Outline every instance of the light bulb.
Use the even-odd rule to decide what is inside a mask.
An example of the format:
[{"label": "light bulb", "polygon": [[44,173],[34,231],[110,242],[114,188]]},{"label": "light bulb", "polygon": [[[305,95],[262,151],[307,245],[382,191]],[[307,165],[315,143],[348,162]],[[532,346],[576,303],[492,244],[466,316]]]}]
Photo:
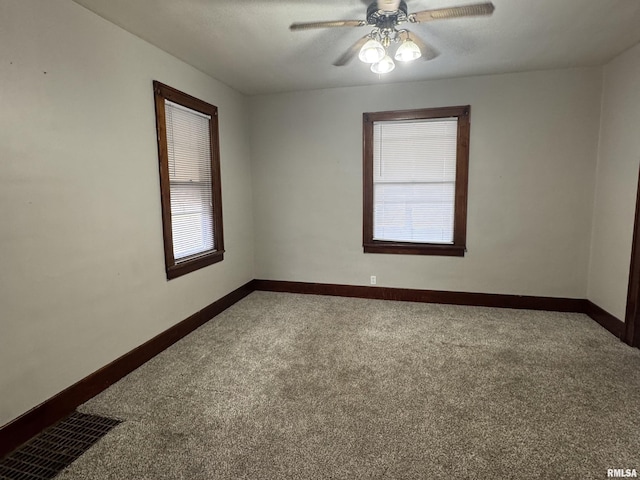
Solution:
[{"label": "light bulb", "polygon": [[361,49],[359,54],[359,58],[362,62],[367,63],[376,63],[380,61],[385,55],[385,50],[381,43],[374,39],[370,39],[365,43]]},{"label": "light bulb", "polygon": [[407,62],[420,58],[422,54],[417,44],[410,39],[406,39],[400,46],[397,50],[394,58],[399,61]]},{"label": "light bulb", "polygon": [[393,60],[386,54],[380,61],[371,65],[371,70],[373,73],[382,74],[391,72],[395,67]]}]

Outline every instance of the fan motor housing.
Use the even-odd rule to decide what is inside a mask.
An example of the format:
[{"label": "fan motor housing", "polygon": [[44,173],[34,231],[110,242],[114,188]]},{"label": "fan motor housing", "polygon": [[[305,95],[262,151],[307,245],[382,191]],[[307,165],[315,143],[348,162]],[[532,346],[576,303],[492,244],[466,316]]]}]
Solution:
[{"label": "fan motor housing", "polygon": [[399,5],[397,11],[389,12],[378,9],[377,1],[373,1],[367,9],[367,24],[375,26],[382,29],[387,28],[392,28],[396,25],[407,21],[408,17],[406,1],[402,0]]}]

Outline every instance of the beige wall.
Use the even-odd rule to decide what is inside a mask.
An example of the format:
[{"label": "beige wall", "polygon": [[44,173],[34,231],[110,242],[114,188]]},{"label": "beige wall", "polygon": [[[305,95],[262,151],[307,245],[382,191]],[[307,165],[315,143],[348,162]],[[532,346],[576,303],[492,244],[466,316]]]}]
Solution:
[{"label": "beige wall", "polygon": [[[593,68],[478,77],[417,83],[334,89],[251,97],[251,133],[257,278],[364,285],[376,274],[379,286],[585,298],[600,104],[601,69]],[[362,112],[471,104],[471,122],[468,233],[468,252],[465,258],[363,254],[361,245],[362,209]]]},{"label": "beige wall", "polygon": [[[253,278],[253,226],[246,98],[238,93],[68,0],[0,0],[0,250],[0,426]],[[154,78],[219,106],[220,119],[221,161],[226,254],[223,262],[168,282],[165,278],[152,83]]]},{"label": "beige wall", "polygon": [[627,291],[640,154],[640,44],[612,60],[604,69],[601,126],[597,168],[588,292],[588,299],[624,321]]}]

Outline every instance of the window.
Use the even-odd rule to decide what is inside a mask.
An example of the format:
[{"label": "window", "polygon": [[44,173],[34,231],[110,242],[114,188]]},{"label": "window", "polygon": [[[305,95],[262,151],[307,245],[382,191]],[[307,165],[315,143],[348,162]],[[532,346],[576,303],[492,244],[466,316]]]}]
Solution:
[{"label": "window", "polygon": [[364,168],[363,248],[365,253],[410,254],[464,256],[466,245],[466,220],[470,106],[461,106],[416,110],[367,113],[363,114]]},{"label": "window", "polygon": [[168,280],[223,260],[224,249],[223,240],[217,107],[197,99],[156,81],[154,87],[159,157],[166,273]]}]

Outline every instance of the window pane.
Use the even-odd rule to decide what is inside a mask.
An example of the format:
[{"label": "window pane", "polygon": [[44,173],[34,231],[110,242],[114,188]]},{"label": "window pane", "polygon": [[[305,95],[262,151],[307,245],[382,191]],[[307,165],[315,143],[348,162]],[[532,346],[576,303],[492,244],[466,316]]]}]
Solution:
[{"label": "window pane", "polygon": [[455,188],[455,182],[445,183],[420,183],[374,184],[374,239],[379,240],[425,243],[440,243],[449,244],[453,243],[453,227]]},{"label": "window pane", "polygon": [[170,188],[171,196],[172,230],[174,253],[174,258],[177,260],[206,251],[214,250],[213,217],[210,188],[207,184],[181,184],[172,183]]},{"label": "window pane", "polygon": [[174,259],[177,261],[186,257],[215,249],[213,226],[213,210],[211,182],[211,156],[210,117],[187,108],[165,100],[165,109],[167,136],[167,148],[170,183],[170,194]]},{"label": "window pane", "polygon": [[373,198],[374,202],[373,239],[380,240],[425,243],[452,244],[455,207],[455,188],[457,145],[457,117],[432,120],[375,122],[373,151],[374,185]]}]

